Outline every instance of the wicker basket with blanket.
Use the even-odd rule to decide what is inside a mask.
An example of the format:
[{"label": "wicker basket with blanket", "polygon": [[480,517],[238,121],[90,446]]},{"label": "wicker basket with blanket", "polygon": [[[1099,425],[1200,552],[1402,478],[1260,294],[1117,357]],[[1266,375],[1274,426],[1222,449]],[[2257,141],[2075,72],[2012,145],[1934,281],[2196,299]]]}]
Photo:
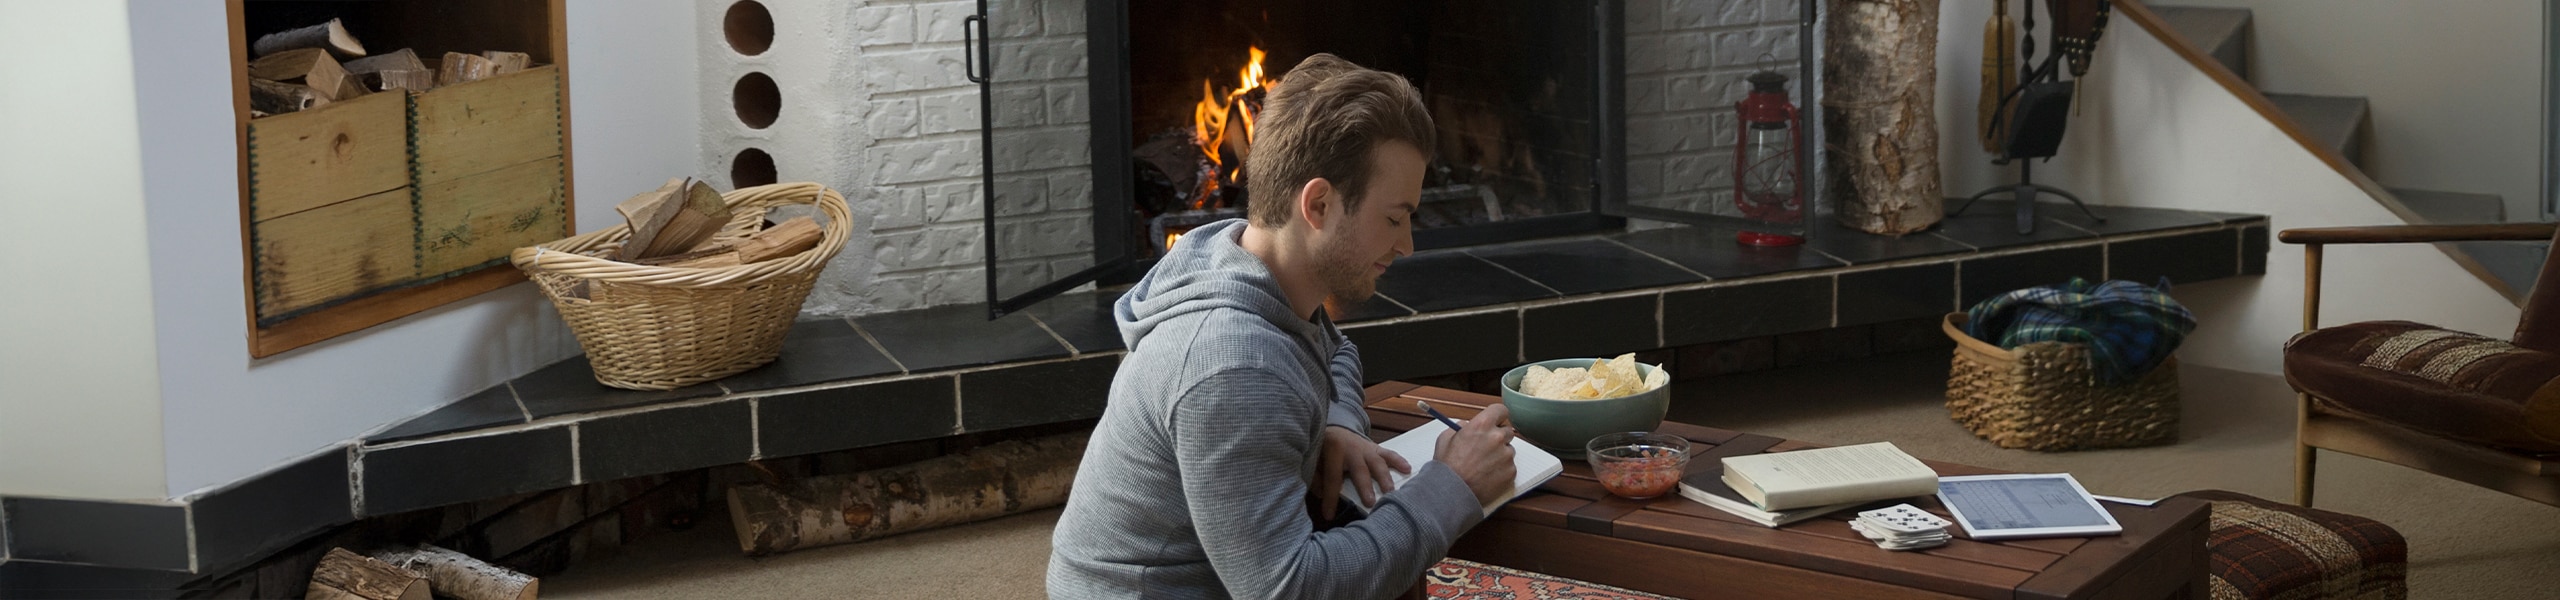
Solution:
[{"label": "wicker basket with blanket", "polygon": [[2173,442],[2178,432],[2179,391],[2174,358],[2129,384],[2117,386],[2093,385],[2087,345],[2043,341],[2007,350],[1972,337],[1962,328],[1968,316],[1962,312],[1947,315],[1942,328],[1956,343],[1946,395],[1950,416],[1978,436],[2004,448],[2055,451],[2145,446]]},{"label": "wicker basket with blanket", "polygon": [[712,239],[716,242],[741,240],[757,231],[769,210],[784,205],[814,205],[822,216],[821,242],[795,255],[733,266],[707,268],[641,265],[602,258],[632,235],[626,224],[514,251],[510,257],[550,298],[583,347],[600,383],[625,389],[664,390],[718,379],[769,363],[779,355],[784,337],[825,265],[844,245],[853,222],[843,196],[816,183],[786,183],[741,189],[722,195],[733,216]]}]

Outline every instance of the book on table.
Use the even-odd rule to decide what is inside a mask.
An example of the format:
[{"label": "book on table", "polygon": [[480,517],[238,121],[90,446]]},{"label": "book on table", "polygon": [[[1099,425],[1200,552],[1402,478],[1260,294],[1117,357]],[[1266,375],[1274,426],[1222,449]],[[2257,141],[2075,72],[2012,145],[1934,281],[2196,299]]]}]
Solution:
[{"label": "book on table", "polygon": [[1736,492],[1723,479],[1721,466],[1712,466],[1684,477],[1679,486],[1681,496],[1767,527],[1776,527],[1857,506],[1864,502],[1856,502],[1782,511],[1764,511]]},{"label": "book on table", "polygon": [[[1516,436],[1510,442],[1515,454],[1515,475],[1512,487],[1496,500],[1482,505],[1483,514],[1489,517],[1499,506],[1535,488],[1561,473],[1563,464],[1560,458]],[[1417,470],[1436,456],[1436,444],[1441,432],[1449,431],[1449,427],[1436,419],[1381,443],[1382,447],[1395,452]],[[1350,505],[1370,509],[1376,508],[1361,503],[1358,490],[1347,478],[1341,487],[1341,495]],[[1400,489],[1411,476],[1407,473],[1394,473],[1392,482]]]},{"label": "book on table", "polygon": [[1864,444],[1722,458],[1724,469],[1722,481],[1761,510],[1774,512],[1932,494],[1937,491],[1938,479],[1935,470],[1887,442]]}]

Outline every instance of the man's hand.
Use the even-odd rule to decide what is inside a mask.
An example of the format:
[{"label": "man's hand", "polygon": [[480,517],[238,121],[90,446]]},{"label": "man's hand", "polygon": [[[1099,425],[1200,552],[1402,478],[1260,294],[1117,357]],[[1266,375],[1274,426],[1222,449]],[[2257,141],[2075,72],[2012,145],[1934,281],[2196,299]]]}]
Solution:
[{"label": "man's hand", "polygon": [[1359,493],[1364,507],[1375,507],[1377,498],[1393,490],[1393,473],[1412,473],[1412,467],[1405,459],[1364,436],[1342,427],[1328,425],[1325,430],[1321,448],[1320,465],[1316,476],[1319,487],[1320,519],[1333,520],[1341,497],[1340,487],[1347,476]]},{"label": "man's hand", "polygon": [[1443,432],[1436,445],[1436,459],[1452,468],[1467,484],[1481,505],[1499,499],[1511,489],[1515,475],[1514,451],[1510,445],[1514,433],[1506,424],[1508,408],[1496,403],[1462,424],[1463,431]]}]

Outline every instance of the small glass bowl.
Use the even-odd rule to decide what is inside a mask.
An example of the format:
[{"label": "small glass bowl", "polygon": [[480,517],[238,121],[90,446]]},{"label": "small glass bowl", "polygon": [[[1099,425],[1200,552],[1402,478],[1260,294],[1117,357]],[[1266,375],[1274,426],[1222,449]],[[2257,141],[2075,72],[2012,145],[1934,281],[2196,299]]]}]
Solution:
[{"label": "small glass bowl", "polygon": [[1594,438],[1586,444],[1586,456],[1596,477],[1610,493],[1629,499],[1642,500],[1669,494],[1676,490],[1689,459],[1690,444],[1686,439],[1670,434],[1647,432],[1622,432],[1606,434]]}]

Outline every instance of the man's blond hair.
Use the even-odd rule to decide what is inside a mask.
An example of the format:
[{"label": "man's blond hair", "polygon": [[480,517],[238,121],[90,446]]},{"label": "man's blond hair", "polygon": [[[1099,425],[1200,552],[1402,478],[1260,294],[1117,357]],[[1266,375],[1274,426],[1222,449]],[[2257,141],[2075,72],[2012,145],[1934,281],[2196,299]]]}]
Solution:
[{"label": "man's blond hair", "polygon": [[1328,53],[1318,53],[1293,67],[1264,101],[1247,164],[1250,219],[1257,225],[1282,228],[1294,218],[1296,193],[1311,179],[1322,177],[1342,196],[1345,212],[1356,211],[1373,171],[1373,151],[1386,141],[1404,142],[1427,157],[1435,147],[1435,127],[1419,93],[1403,76],[1362,67]]}]

